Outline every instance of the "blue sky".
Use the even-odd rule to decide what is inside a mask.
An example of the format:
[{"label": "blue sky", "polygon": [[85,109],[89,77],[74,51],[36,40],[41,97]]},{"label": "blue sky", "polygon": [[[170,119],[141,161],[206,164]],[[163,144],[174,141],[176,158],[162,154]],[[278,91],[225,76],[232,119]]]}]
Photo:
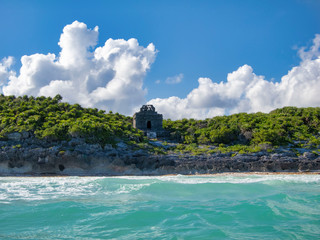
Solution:
[{"label": "blue sky", "polygon": [[[263,75],[266,82],[281,82],[281,78],[302,61],[299,51],[302,47],[311,48],[316,35],[320,33],[320,1],[313,0],[267,1],[262,0],[226,1],[101,1],[31,1],[0,0],[0,27],[1,31],[0,46],[0,59],[14,57],[16,63],[6,70],[13,70],[19,78],[20,59],[23,55],[44,54],[53,53],[58,57],[61,49],[58,43],[64,27],[76,21],[86,24],[88,29],[100,28],[96,46],[91,47],[92,51],[97,47],[102,47],[107,39],[137,39],[139,45],[145,48],[151,43],[155,45],[156,53],[146,73],[140,76],[143,80],[143,99],[137,100],[136,105],[130,108],[134,109],[143,102],[150,101],[164,111],[166,104],[180,104],[182,100],[199,87],[199,78],[209,78],[214,83],[227,82],[227,75],[244,66],[249,66],[245,70],[258,76]],[[257,111],[259,107],[244,108],[240,107],[234,109],[230,107],[235,99],[229,96],[229,103],[219,98],[224,93],[220,92],[215,95],[209,92],[210,102],[225,102],[219,105],[209,104],[202,101],[191,100],[186,104],[198,109],[187,113],[197,118],[201,118],[242,111]],[[133,111],[119,107],[120,103],[108,102],[109,105],[97,104],[100,108],[113,109],[128,114]],[[166,99],[174,96],[181,99],[173,102],[152,101],[157,98]],[[282,104],[270,103],[267,111]],[[288,102],[291,106],[300,101],[296,99]],[[318,101],[301,105],[317,105]],[[183,105],[173,111],[183,111]],[[211,86],[212,91],[218,91],[216,86]],[[2,80],[2,87],[9,83]],[[318,74],[312,78],[318,82]],[[178,75],[177,83],[172,84]],[[168,117],[175,118],[168,113]],[[313,55],[312,60],[318,57]],[[8,89],[6,93],[12,93]],[[249,93],[244,91],[242,95]],[[203,109],[200,113],[196,111]],[[281,100],[283,104],[288,104]]]}]

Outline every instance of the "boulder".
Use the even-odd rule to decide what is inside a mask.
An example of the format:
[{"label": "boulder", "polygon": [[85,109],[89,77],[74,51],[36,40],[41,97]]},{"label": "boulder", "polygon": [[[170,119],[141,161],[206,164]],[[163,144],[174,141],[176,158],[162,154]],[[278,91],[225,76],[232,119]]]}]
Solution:
[{"label": "boulder", "polygon": [[157,136],[156,132],[147,132],[147,136],[149,139],[153,139],[157,137]]},{"label": "boulder", "polygon": [[303,153],[303,157],[304,157],[308,159],[314,159],[318,156],[314,153],[310,152],[305,152]]},{"label": "boulder", "polygon": [[114,149],[111,144],[106,144],[104,147],[104,151],[110,151]]},{"label": "boulder", "polygon": [[21,133],[17,132],[15,132],[7,134],[7,138],[10,140],[16,141],[20,141],[22,137]]},{"label": "boulder", "polygon": [[147,152],[140,149],[140,150],[136,151],[131,155],[134,157],[141,157],[148,156],[148,153]]},{"label": "boulder", "polygon": [[75,149],[74,150],[81,153],[88,154],[92,154],[102,150],[101,146],[98,144],[91,144],[81,143],[83,144],[76,145]]},{"label": "boulder", "polygon": [[28,139],[30,137],[30,133],[26,131],[22,131],[21,134],[21,138],[24,139]]},{"label": "boulder", "polygon": [[69,146],[74,147],[78,145],[81,145],[85,143],[85,140],[82,138],[72,138],[68,143]]},{"label": "boulder", "polygon": [[120,142],[116,144],[117,148],[121,150],[126,150],[128,148],[127,144],[124,143],[124,142]]}]

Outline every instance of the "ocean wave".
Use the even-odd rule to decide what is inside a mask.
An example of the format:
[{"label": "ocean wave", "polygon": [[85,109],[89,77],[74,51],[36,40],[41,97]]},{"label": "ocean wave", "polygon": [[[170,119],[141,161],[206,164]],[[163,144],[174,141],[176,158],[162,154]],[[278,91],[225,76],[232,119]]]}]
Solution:
[{"label": "ocean wave", "polygon": [[320,184],[320,175],[246,175],[221,175],[199,176],[185,176],[181,175],[171,176],[133,176],[111,177],[0,177],[0,202],[14,201],[21,200],[27,201],[42,200],[68,199],[77,198],[90,199],[90,198],[128,194],[141,191],[155,184],[167,183],[168,184],[184,184],[188,185],[203,184],[252,184],[257,183],[269,185],[304,183],[311,184]]},{"label": "ocean wave", "polygon": [[69,199],[82,197],[87,198],[93,197],[99,195],[105,195],[103,196],[123,194],[138,191],[143,188],[150,185],[152,183],[124,183],[111,181],[104,177],[0,177],[0,202],[23,200],[28,201],[42,200]]},{"label": "ocean wave", "polygon": [[102,239],[175,239],[179,237],[183,239],[209,239],[213,238],[224,239],[317,239],[319,235],[319,175],[250,175],[237,175],[192,176],[120,177],[0,177],[0,239],[87,239],[91,238]]},{"label": "ocean wave", "polygon": [[265,183],[267,184],[279,182],[306,183],[320,183],[320,175],[311,175],[307,174],[305,175],[301,174],[297,175],[292,175],[280,174],[274,175],[254,174],[250,175],[246,174],[223,174],[219,175],[212,175],[188,176],[184,175],[164,176],[129,176],[113,177],[115,178],[133,180],[155,180],[163,182],[171,182],[185,184],[194,184],[217,183],[245,184],[252,183]]}]

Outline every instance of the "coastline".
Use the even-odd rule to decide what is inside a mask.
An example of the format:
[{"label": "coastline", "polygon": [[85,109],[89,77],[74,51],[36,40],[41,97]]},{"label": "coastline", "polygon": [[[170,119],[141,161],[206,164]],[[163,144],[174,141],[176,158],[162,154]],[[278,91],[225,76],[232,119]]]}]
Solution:
[{"label": "coastline", "polygon": [[239,174],[320,174],[320,156],[312,152],[307,149],[303,149],[301,154],[297,154],[293,150],[284,147],[277,149],[273,152],[263,151],[255,153],[248,153],[244,154],[236,153],[205,153],[196,155],[191,153],[181,152],[176,152],[164,148],[164,154],[149,153],[148,149],[137,149],[122,142],[114,146],[107,144],[103,148],[98,144],[88,144],[83,139],[75,138],[70,141],[58,142],[48,142],[33,138],[23,140],[0,141],[0,176],[116,176],[147,176],[186,175]]},{"label": "coastline", "polygon": [[285,172],[224,172],[216,173],[200,174],[194,173],[196,174],[178,174],[180,173],[174,174],[152,175],[47,175],[49,174],[43,175],[35,175],[29,174],[17,175],[19,174],[13,175],[0,175],[0,178],[12,177],[31,178],[43,177],[44,178],[50,178],[55,177],[53,178],[75,177],[85,178],[88,177],[109,177],[113,178],[113,177],[117,178],[126,177],[161,177],[176,176],[193,177],[197,176],[202,177],[226,176],[240,176],[255,175],[259,176],[268,175],[320,175],[320,171],[298,172],[287,172],[283,171]]}]

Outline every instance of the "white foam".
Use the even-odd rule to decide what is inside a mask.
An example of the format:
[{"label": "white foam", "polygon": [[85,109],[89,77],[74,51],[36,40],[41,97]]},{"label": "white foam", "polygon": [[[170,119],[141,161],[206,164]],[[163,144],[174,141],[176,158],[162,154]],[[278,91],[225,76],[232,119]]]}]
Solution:
[{"label": "white foam", "polygon": [[92,183],[99,178],[94,177],[90,178],[68,177],[29,177],[25,178],[13,177],[0,177],[0,201],[9,200],[39,200],[60,198],[62,196],[70,197],[75,196],[85,196],[94,194],[93,189],[94,189]]},{"label": "white foam", "polygon": [[0,177],[0,202],[3,203],[10,201],[23,200],[23,201],[46,200],[80,198],[86,199],[90,198],[94,198],[98,195],[106,196],[111,195],[127,194],[138,191],[155,183],[167,182],[181,184],[221,184],[225,183],[236,184],[245,184],[258,183],[272,185],[284,183],[297,183],[320,184],[320,175],[255,175],[241,174],[239,175],[213,175],[191,176],[175,175],[177,176],[156,176],[112,177]]},{"label": "white foam", "polygon": [[248,174],[223,174],[219,175],[209,175],[193,176],[180,175],[168,176],[130,176],[114,177],[117,178],[132,180],[150,180],[165,181],[186,184],[194,184],[217,183],[227,183],[238,184],[257,183],[259,182],[267,184],[271,182],[276,182],[311,183],[320,183],[320,175],[301,174],[297,175],[279,174],[275,175],[255,174],[250,175]]},{"label": "white foam", "polygon": [[126,184],[120,185],[120,188],[116,191],[114,192],[117,194],[124,193],[128,193],[141,190],[143,188],[151,185],[151,183],[147,184]]},{"label": "white foam", "polygon": [[152,183],[120,183],[109,178],[111,183],[104,177],[26,177],[0,177],[0,202],[20,200],[26,201],[43,200],[66,199],[83,197],[84,198],[93,198],[97,195],[113,195],[131,193],[139,190],[150,185]]}]

